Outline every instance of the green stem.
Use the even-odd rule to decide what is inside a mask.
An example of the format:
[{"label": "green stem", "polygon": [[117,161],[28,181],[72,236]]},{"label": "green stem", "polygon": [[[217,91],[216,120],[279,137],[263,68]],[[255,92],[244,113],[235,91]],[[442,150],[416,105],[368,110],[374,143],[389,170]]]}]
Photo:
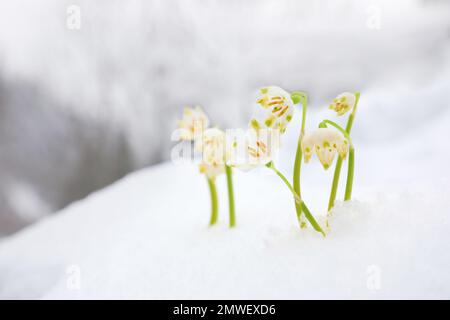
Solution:
[{"label": "green stem", "polygon": [[333,208],[337,193],[337,189],[340,176],[341,168],[343,163],[343,159],[339,156],[338,157],[334,174],[333,179],[331,191],[329,199],[328,208],[328,212],[330,212],[332,208]]},{"label": "green stem", "polygon": [[273,162],[270,162],[265,166],[271,169],[282,179],[285,184],[289,189],[293,195],[294,197],[295,202],[301,204],[301,199],[300,197],[293,187],[284,175],[274,166]]},{"label": "green stem", "polygon": [[235,226],[236,222],[235,212],[234,193],[233,186],[232,173],[232,169],[230,166],[226,165],[226,169],[227,183],[228,190],[229,210],[229,227],[231,228]]},{"label": "green stem", "polygon": [[[301,174],[302,151],[301,144],[304,135],[305,129],[306,118],[307,108],[307,98],[306,94],[298,92],[300,93],[293,93],[293,96],[298,98],[296,102],[302,102],[302,118],[300,135],[299,135],[297,148],[294,165],[293,174],[293,186],[296,193],[301,201],[300,173]],[[296,201],[295,204],[296,209],[297,217],[300,227],[304,227],[304,223],[301,218],[302,214],[302,207],[300,203]]]},{"label": "green stem", "polygon": [[[333,179],[331,192],[330,195],[328,207],[328,212],[333,208],[336,197],[339,181],[341,169],[343,163],[343,159],[339,156],[337,161]],[[351,113],[348,119],[345,131],[350,135],[355,116],[360,95],[360,92],[355,92],[356,99],[355,104]],[[351,197],[351,192],[352,186],[347,183],[353,183],[353,171],[351,174],[351,182],[349,179],[350,172],[348,172],[346,189],[350,188],[350,199]],[[350,165],[350,160],[349,161],[349,167]],[[354,171],[354,164],[353,169]],[[350,158],[350,154],[349,157]]]},{"label": "green stem", "polygon": [[315,219],[306,205],[301,199],[299,195],[298,195],[293,187],[283,174],[274,166],[273,162],[269,162],[266,166],[267,167],[275,172],[282,180],[289,189],[293,195],[296,202],[302,209],[306,217],[315,230],[325,236],[325,233]]},{"label": "green stem", "polygon": [[344,200],[346,201],[351,200],[352,195],[352,191],[354,172],[354,149],[355,148],[351,147],[349,152],[348,169],[347,181],[346,183],[345,196]]},{"label": "green stem", "polygon": [[317,222],[314,218],[312,214],[306,205],[304,201],[302,201],[301,204],[303,211],[306,217],[310,223],[317,232],[320,232],[325,238],[326,234],[325,233]]},{"label": "green stem", "polygon": [[214,178],[207,178],[208,183],[210,191],[211,201],[211,211],[210,226],[211,226],[217,223],[218,217],[218,206],[217,191],[216,187],[215,180]]}]

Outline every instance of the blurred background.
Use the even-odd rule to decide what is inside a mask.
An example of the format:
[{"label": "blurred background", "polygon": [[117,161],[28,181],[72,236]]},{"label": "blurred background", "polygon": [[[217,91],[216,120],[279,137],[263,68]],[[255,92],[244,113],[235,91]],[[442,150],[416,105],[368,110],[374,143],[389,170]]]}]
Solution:
[{"label": "blurred background", "polygon": [[[380,145],[398,139],[408,140],[409,134],[405,128],[422,131],[423,119],[448,127],[450,76],[450,2],[442,0],[357,1],[231,0],[224,1],[210,0],[70,0],[13,0],[0,2],[0,238],[9,235],[112,183],[130,172],[168,160],[173,142],[169,138],[184,105],[202,105],[216,124],[225,127],[245,126],[251,112],[252,93],[260,86],[275,84],[289,90],[303,90],[310,93],[312,114],[323,112],[328,101],[341,92],[359,90],[366,94],[366,116],[362,117],[356,139],[368,145]],[[426,138],[422,149],[432,155],[434,149],[427,148]],[[290,147],[295,147],[295,132]]]}]

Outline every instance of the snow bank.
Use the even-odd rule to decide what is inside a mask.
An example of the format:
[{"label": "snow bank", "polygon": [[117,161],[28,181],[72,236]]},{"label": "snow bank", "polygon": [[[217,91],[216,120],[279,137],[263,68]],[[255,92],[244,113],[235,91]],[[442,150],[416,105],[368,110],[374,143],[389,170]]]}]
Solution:
[{"label": "snow bank", "polygon": [[[191,299],[196,298],[291,298],[450,298],[449,254],[450,249],[448,184],[377,187],[355,186],[355,200],[350,203],[339,203],[330,221],[331,233],[325,239],[311,230],[298,231],[291,196],[276,176],[256,173],[236,173],[238,228],[227,230],[226,184],[223,177],[217,182],[221,198],[220,225],[208,229],[209,201],[206,183],[194,166],[165,164],[130,175],[117,183],[71,206],[59,214],[14,236],[0,244],[0,298],[173,298]],[[315,186],[309,195],[310,208],[317,209],[328,195]]]}]

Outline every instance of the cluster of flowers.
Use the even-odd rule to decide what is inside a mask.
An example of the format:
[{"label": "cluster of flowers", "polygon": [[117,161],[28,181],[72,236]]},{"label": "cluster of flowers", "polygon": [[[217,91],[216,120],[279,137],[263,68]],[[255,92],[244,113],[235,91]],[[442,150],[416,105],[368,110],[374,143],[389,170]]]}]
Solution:
[{"label": "cluster of flowers", "polygon": [[[354,149],[350,136],[352,126],[359,98],[359,93],[342,93],[334,99],[330,106],[340,117],[351,111],[345,129],[330,120],[323,120],[316,130],[305,133],[305,128],[307,108],[307,95],[302,92],[294,92],[290,93],[276,86],[260,88],[256,101],[257,107],[254,114],[249,122],[249,128],[244,135],[229,134],[215,127],[209,127],[210,121],[200,107],[192,108],[185,108],[182,119],[178,121],[181,140],[194,141],[195,149],[203,155],[199,165],[200,170],[207,178],[212,200],[212,205],[210,225],[214,225],[218,218],[218,208],[217,193],[215,182],[216,177],[225,173],[227,177],[230,218],[230,228],[236,225],[234,202],[232,168],[237,167],[245,170],[249,170],[257,167],[266,167],[274,171],[282,180],[293,194],[299,224],[301,228],[305,228],[309,222],[315,230],[325,235],[324,231],[311,213],[301,196],[300,179],[301,163],[303,159],[305,163],[309,162],[314,153],[326,171],[338,155],[327,211],[331,212],[336,198],[337,188],[343,161],[348,157],[347,183],[345,193],[345,200],[351,200],[354,168]],[[302,115],[301,130],[294,165],[292,184],[274,165],[274,160],[280,146],[280,138],[286,131],[288,125],[292,120],[296,104],[302,104]]]}]

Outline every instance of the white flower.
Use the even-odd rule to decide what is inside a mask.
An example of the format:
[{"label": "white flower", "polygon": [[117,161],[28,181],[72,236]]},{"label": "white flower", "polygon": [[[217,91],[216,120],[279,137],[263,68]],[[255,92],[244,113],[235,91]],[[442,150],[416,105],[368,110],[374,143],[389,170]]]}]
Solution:
[{"label": "white flower", "polygon": [[198,137],[195,141],[195,149],[203,154],[207,158],[213,156],[215,159],[224,161],[225,151],[225,132],[217,128],[209,128],[204,131],[202,135]]},{"label": "white flower", "polygon": [[329,109],[336,111],[339,116],[341,116],[354,107],[356,101],[356,97],[354,93],[345,92],[335,97],[337,98],[333,99],[333,103],[329,106]]},{"label": "white flower", "polygon": [[200,172],[201,173],[205,174],[207,177],[211,179],[216,177],[224,173],[225,173],[225,165],[223,161],[217,162],[215,162],[214,158],[210,158],[206,162],[202,162],[199,164],[199,168]]},{"label": "white flower", "polygon": [[265,165],[274,160],[278,152],[280,143],[278,130],[265,129],[257,130],[249,129],[241,139],[236,139],[229,143],[231,144],[231,152],[227,154],[227,163],[232,166],[238,167],[239,169],[248,170]]},{"label": "white flower", "polygon": [[178,121],[178,128],[181,129],[180,136],[181,139],[190,141],[196,139],[209,125],[209,119],[198,105],[195,109],[187,107],[184,110],[182,119]]},{"label": "white flower", "polygon": [[259,130],[263,128],[276,129],[280,130],[280,133],[284,133],[288,123],[292,120],[294,109],[294,104],[289,93],[279,87],[273,86],[260,88],[258,99],[257,97],[257,104],[256,111],[249,124],[252,129]]},{"label": "white flower", "polygon": [[198,137],[198,138],[195,142],[195,147],[197,151],[202,152],[210,152],[212,151],[217,152],[221,151],[223,155],[223,150],[225,146],[225,134],[221,129],[215,128],[210,128],[205,130],[202,135]]},{"label": "white flower", "polygon": [[314,131],[304,136],[301,143],[302,149],[304,155],[305,163],[309,162],[314,152],[319,159],[325,170],[329,168],[333,161],[337,152],[344,160],[346,158],[349,148],[349,143],[342,133],[336,130],[329,128],[319,128]]},{"label": "white flower", "polygon": [[197,139],[195,144],[196,149],[202,153],[202,159],[199,165],[200,172],[206,174],[210,178],[215,177],[225,172],[225,133],[221,130],[217,128],[211,128],[204,131],[202,136]]}]

